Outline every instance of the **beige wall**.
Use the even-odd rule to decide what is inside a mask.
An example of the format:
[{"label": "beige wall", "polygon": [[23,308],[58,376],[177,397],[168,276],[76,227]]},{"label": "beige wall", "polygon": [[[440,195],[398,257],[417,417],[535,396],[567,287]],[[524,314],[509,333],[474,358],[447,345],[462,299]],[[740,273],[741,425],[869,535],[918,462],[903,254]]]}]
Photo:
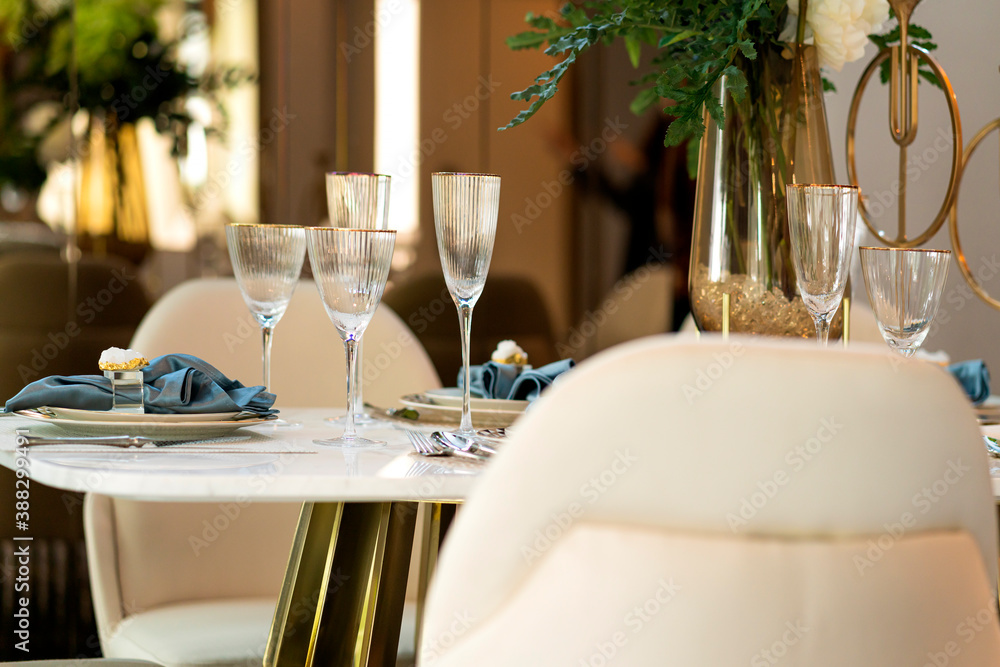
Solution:
[{"label": "beige wall", "polygon": [[490,275],[513,274],[530,278],[539,287],[547,303],[558,336],[569,327],[571,241],[569,188],[559,184],[560,173],[567,167],[549,145],[549,135],[559,127],[568,126],[570,97],[565,89],[525,126],[497,133],[523,106],[509,99],[509,94],[526,86],[554,61],[538,52],[510,52],[504,44],[505,37],[524,29],[523,18],[527,12],[555,8],[558,3],[545,0],[484,0],[480,3],[449,0],[422,0],[420,137],[424,140],[425,156],[421,164],[421,238],[414,273],[441,271],[434,236],[429,174],[444,170],[493,172],[502,176],[501,207]]}]

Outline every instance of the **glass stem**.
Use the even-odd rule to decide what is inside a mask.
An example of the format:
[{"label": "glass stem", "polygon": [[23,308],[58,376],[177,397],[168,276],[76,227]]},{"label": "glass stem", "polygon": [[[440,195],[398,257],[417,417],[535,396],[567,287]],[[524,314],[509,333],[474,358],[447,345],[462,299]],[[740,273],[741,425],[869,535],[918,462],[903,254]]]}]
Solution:
[{"label": "glass stem", "polygon": [[350,336],[345,341],[346,362],[348,367],[347,380],[347,418],[344,433],[342,437],[346,440],[350,440],[356,438],[355,413],[354,409],[357,389],[357,385],[354,380],[357,366],[357,351],[359,342],[357,338]]},{"label": "glass stem", "polygon": [[354,376],[355,395],[354,406],[355,416],[361,415],[365,412],[363,400],[363,382],[362,378],[363,370],[363,360],[364,356],[363,349],[363,340],[357,339],[357,361]]},{"label": "glass stem", "polygon": [[830,321],[824,317],[816,318],[816,324],[817,338],[819,341],[821,346],[826,347],[828,344],[830,329]]},{"label": "glass stem", "polygon": [[262,326],[263,346],[263,380],[266,391],[271,391],[270,380],[270,368],[271,352],[273,332],[273,326]]},{"label": "glass stem", "polygon": [[463,398],[461,423],[459,432],[465,435],[474,435],[471,417],[471,399],[470,346],[472,314],[473,306],[466,304],[458,304],[461,331],[463,373]]}]

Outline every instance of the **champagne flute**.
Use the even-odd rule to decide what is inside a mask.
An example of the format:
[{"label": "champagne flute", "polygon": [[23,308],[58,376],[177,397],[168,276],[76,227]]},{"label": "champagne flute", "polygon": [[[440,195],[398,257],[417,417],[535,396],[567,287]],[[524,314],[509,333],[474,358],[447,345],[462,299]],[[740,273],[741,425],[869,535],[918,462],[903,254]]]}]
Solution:
[{"label": "champagne flute", "polygon": [[[299,279],[306,251],[305,228],[300,226],[260,224],[227,224],[226,229],[227,245],[236,280],[245,302],[261,328],[263,339],[263,383],[266,389],[270,390],[271,347],[274,328],[285,312]],[[287,427],[301,425],[280,420],[274,425]]]},{"label": "champagne flute", "polygon": [[937,312],[947,276],[951,252],[946,250],[861,247],[859,251],[867,293],[881,333],[889,347],[905,357],[911,357],[925,340],[931,323]]},{"label": "champagne flute", "polygon": [[822,346],[827,346],[831,321],[841,303],[849,275],[850,262],[853,251],[859,193],[859,188],[852,186],[800,184],[788,184],[786,188],[786,200],[793,262],[800,294],[816,325],[817,338]]},{"label": "champagne flute", "polygon": [[314,278],[327,313],[344,342],[347,365],[347,420],[344,433],[340,438],[316,440],[315,444],[348,447],[366,447],[384,445],[383,441],[371,440],[357,436],[355,421],[357,347],[380,302],[389,272],[395,240],[395,232],[388,230],[360,230],[323,227],[306,229],[306,241]]},{"label": "champagne flute", "polygon": [[500,191],[500,177],[495,175],[455,173],[433,173],[432,188],[436,235],[442,267],[447,286],[458,310],[461,330],[464,388],[462,415],[459,433],[468,437],[476,436],[471,419],[470,368],[469,353],[472,313],[484,287],[491,259],[495,237]]},{"label": "champagne flute", "polygon": [[[388,208],[391,177],[387,175],[364,173],[342,172],[328,172],[326,178],[328,213],[331,226],[339,228],[380,230],[388,229]],[[381,423],[366,412],[363,397],[363,343],[359,341],[357,350],[358,362],[354,382],[356,387],[355,424],[369,425]],[[338,418],[329,418],[327,421],[343,425],[348,420],[346,416]]]}]

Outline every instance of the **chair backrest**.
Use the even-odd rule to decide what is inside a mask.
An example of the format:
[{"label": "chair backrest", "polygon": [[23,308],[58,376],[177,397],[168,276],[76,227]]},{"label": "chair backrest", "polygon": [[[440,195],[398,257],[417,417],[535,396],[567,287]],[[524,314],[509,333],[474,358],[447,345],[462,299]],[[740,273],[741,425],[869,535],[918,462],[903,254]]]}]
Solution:
[{"label": "chair backrest", "polygon": [[[528,353],[530,362],[537,367],[560,359],[547,307],[540,292],[530,280],[516,276],[491,275],[474,310],[470,354],[471,364],[486,363],[499,342],[506,339],[514,339]],[[429,354],[443,382],[449,386],[455,385],[461,364],[461,347],[457,311],[442,276],[439,272],[412,277],[400,282],[387,291],[383,299],[411,328]]]},{"label": "chair backrest", "polygon": [[[182,352],[201,357],[229,376],[249,385],[262,384],[262,333],[243,300],[235,279],[218,278],[188,281],[172,290],[158,301],[136,331],[132,346],[151,358],[165,353]],[[276,406],[344,406],[346,402],[345,359],[342,341],[325,311],[316,286],[310,281],[303,280],[297,287],[284,316],[274,328],[270,390],[277,395]],[[364,336],[363,374],[366,400],[379,405],[394,405],[399,396],[441,386],[425,350],[398,316],[383,304],[376,312]]]},{"label": "chair backrest", "polygon": [[[131,501],[90,494],[85,505],[87,543],[96,616],[101,637],[107,637],[124,617],[165,604],[222,598],[276,596],[279,591],[299,510],[297,503],[164,503]],[[227,375],[249,385],[261,383],[261,335],[233,279],[200,279],[180,285],[156,303],[135,334],[131,346],[150,357],[173,352],[194,354],[213,364]],[[342,342],[324,309],[315,285],[304,281],[297,288],[286,313],[275,329],[272,354],[272,384],[278,407],[346,406],[345,362]],[[425,351],[403,323],[388,307],[379,308],[365,334],[365,399],[379,405],[394,405],[401,395],[441,386]]]},{"label": "chair backrest", "polygon": [[477,487],[449,534],[429,596],[421,650],[425,665],[603,664],[613,658],[623,664],[756,664],[845,665],[923,664],[940,653],[952,665],[998,664],[1000,637],[996,621],[997,535],[993,496],[979,429],[968,402],[953,379],[937,366],[899,357],[880,347],[820,350],[813,341],[779,342],[662,336],[629,343],[591,359],[556,383],[525,417]]},{"label": "chair backrest", "polygon": [[593,354],[622,343],[642,337],[669,332],[672,326],[676,268],[670,265],[661,264],[641,267],[620,279],[599,304],[587,314],[570,335],[569,347],[576,348],[578,342],[584,345],[585,354]]}]

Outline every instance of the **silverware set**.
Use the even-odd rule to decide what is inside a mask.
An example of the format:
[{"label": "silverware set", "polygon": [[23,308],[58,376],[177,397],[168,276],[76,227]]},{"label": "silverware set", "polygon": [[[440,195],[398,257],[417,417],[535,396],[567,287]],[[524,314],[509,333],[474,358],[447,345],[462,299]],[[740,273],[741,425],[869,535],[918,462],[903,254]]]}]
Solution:
[{"label": "silverware set", "polygon": [[468,438],[457,434],[438,431],[428,434],[404,428],[404,432],[417,453],[423,456],[451,456],[483,461],[496,453],[496,449],[482,438]]}]

